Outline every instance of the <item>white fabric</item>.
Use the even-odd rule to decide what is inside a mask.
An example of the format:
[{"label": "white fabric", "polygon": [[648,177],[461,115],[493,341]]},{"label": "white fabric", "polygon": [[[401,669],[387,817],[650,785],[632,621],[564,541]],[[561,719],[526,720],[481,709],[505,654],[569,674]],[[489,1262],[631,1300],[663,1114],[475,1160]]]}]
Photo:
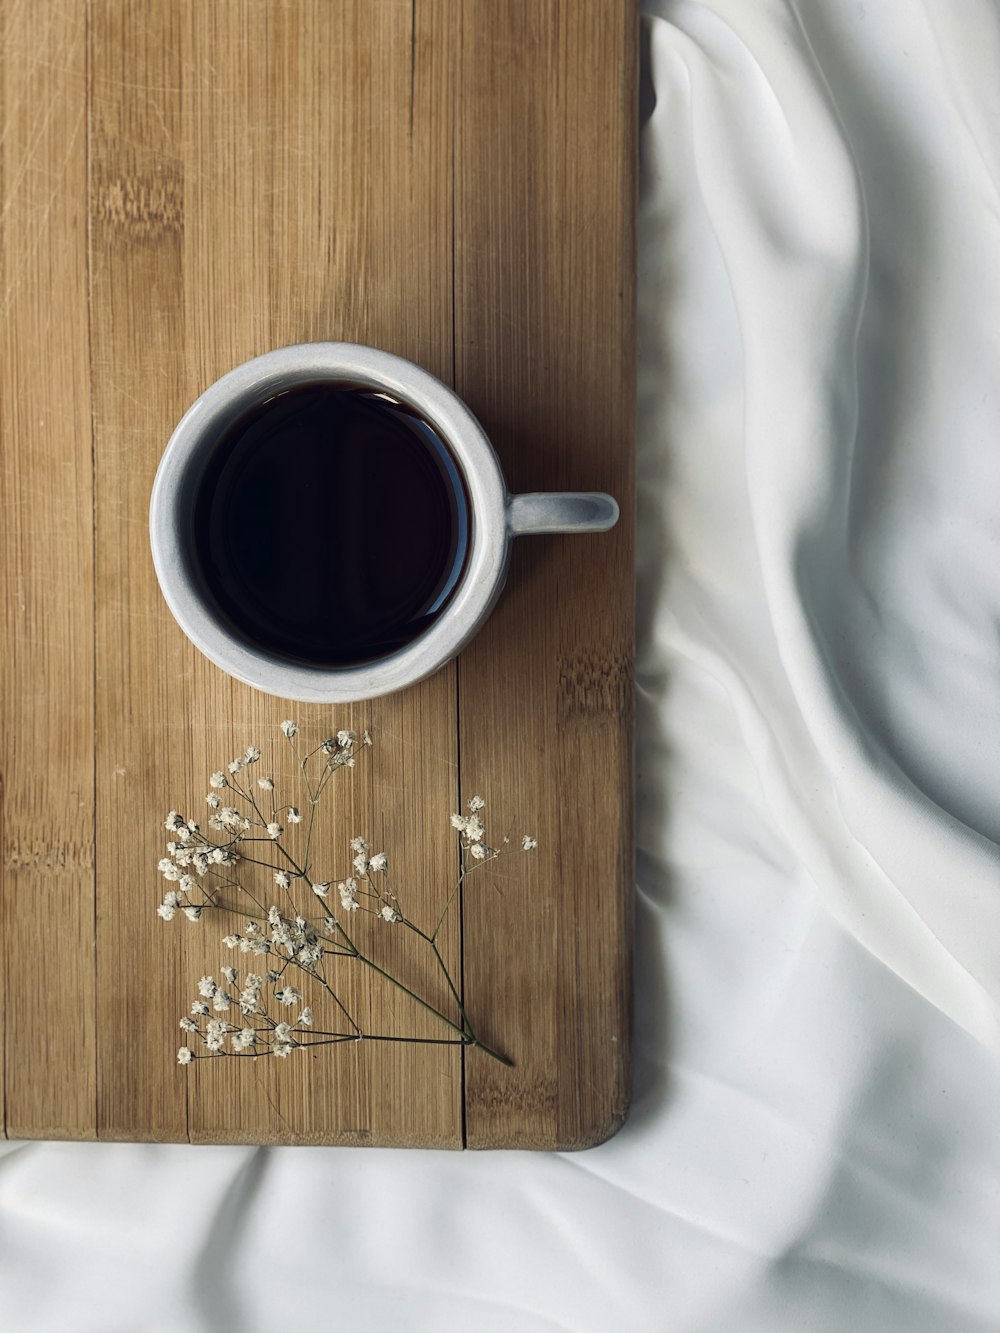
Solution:
[{"label": "white fabric", "polygon": [[641,240],[639,803],[636,1097],[629,1124],[604,1147],[574,1155],[7,1145],[0,1160],[0,1327],[13,1333],[365,1329],[534,1333],[982,1333],[1000,1328],[1000,1097],[997,1028],[1000,970],[998,743],[1000,736],[1000,376],[999,10],[988,0],[718,0],[660,4],[644,28],[653,111],[643,133]]}]

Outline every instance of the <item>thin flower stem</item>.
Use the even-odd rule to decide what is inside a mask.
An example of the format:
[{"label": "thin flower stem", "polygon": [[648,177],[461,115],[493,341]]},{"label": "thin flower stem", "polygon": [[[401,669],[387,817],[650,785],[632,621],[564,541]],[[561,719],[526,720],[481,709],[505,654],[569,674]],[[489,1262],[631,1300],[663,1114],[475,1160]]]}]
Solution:
[{"label": "thin flower stem", "polygon": [[304,879],[307,878],[306,873],[291,856],[283,846],[279,840],[275,840],[274,844],[280,852],[284,855],[286,859],[295,871],[297,875]]},{"label": "thin flower stem", "polygon": [[433,938],[429,936],[413,923],[404,917],[401,923],[429,944],[439,965],[457,1005],[465,1025],[469,1032],[472,1033],[472,1026],[465,1011],[462,1001]]},{"label": "thin flower stem", "polygon": [[480,861],[475,862],[470,865],[464,865],[459,877],[440,916],[430,939],[436,940],[448,911],[455,896],[468,876],[482,869],[505,856],[509,856],[511,851],[499,851]]},{"label": "thin flower stem", "polygon": [[231,775],[228,782],[229,787],[238,793],[242,798],[250,803],[257,815],[262,827],[266,827],[267,821],[258,807],[250,789],[245,790],[235,779],[235,775]]},{"label": "thin flower stem", "polygon": [[435,943],[431,940],[431,947],[438,962],[457,1005],[465,1026],[472,1032],[472,1026],[465,1011],[462,1001],[441,955]]},{"label": "thin flower stem", "polygon": [[470,866],[463,865],[459,878],[452,890],[433,932],[429,939],[433,941],[437,938],[449,909],[456,895],[464,882],[465,878],[489,862],[484,861],[475,863]]},{"label": "thin flower stem", "polygon": [[261,810],[253,793],[252,786],[248,783],[246,794],[247,799],[249,800],[262,825],[266,827],[268,821]]},{"label": "thin flower stem", "polygon": [[310,809],[303,860],[304,864],[304,869],[308,876],[310,852],[316,813],[317,799],[310,794]]},{"label": "thin flower stem", "polygon": [[[371,1041],[392,1041],[404,1043],[423,1044],[441,1044],[463,1046],[468,1046],[473,1044],[469,1039],[457,1038],[433,1038],[411,1037],[377,1034],[372,1034],[360,1032],[357,1037],[347,1034],[328,1034],[335,1039],[341,1039]],[[296,1043],[303,1047],[326,1044],[322,1041],[299,1040],[300,1037],[308,1037],[310,1033],[295,1033]]]},{"label": "thin flower stem", "polygon": [[466,873],[464,869],[461,873],[457,882],[453,888],[431,936],[429,937],[432,941],[436,939],[440,931],[449,909],[464,880]]},{"label": "thin flower stem", "polygon": [[336,1044],[346,1042],[355,1042],[359,1040],[359,1035],[352,1033],[344,1033],[342,1034],[333,1034],[318,1041],[314,1042],[305,1042],[299,1041],[297,1035],[292,1044],[304,1048],[308,1046],[328,1044]]},{"label": "thin flower stem", "polygon": [[[433,1014],[455,1031],[462,1035],[466,1035],[462,1027],[456,1024],[437,1009],[396,978],[359,952],[356,956],[358,960],[383,976],[395,986],[410,996],[413,1000]],[[471,1039],[476,1040],[470,1030],[468,1034]]]},{"label": "thin flower stem", "polygon": [[316,792],[317,800],[331,779],[333,773],[349,765],[343,761],[332,765],[328,763],[317,785]]},{"label": "thin flower stem", "polygon": [[[306,768],[308,762],[309,754],[304,757],[299,759],[299,766],[303,781],[310,801],[314,801],[314,794],[308,776]],[[298,747],[296,747],[296,755],[298,759]]]},{"label": "thin flower stem", "polygon": [[[246,791],[232,779],[231,786],[250,803],[258,817],[262,827],[266,828],[269,821],[264,816],[258,805],[250,787]],[[297,874],[305,878],[305,872],[283,846],[279,839],[267,839],[273,842],[274,846],[279,850],[293,868]],[[264,839],[244,839],[240,841],[261,841]]]},{"label": "thin flower stem", "polygon": [[[221,879],[216,872],[216,877],[220,878],[219,889],[231,886],[244,893],[252,900],[262,913],[267,912],[262,904],[241,881],[232,879]],[[199,884],[202,891],[208,899],[208,892]],[[242,914],[250,918],[253,914]],[[224,910],[236,910],[235,908]]]},{"label": "thin flower stem", "polygon": [[433,939],[424,932],[411,921],[403,915],[401,923],[403,925],[428,943],[433,944]]},{"label": "thin flower stem", "polygon": [[[252,864],[256,864],[274,871],[280,871],[283,867],[268,862],[262,861],[256,858],[248,856],[241,852],[240,859]],[[256,839],[244,841],[258,841]],[[262,841],[272,842],[268,839]]]},{"label": "thin flower stem", "polygon": [[337,925],[339,933],[343,936],[351,956],[360,956],[356,945],[346,931],[342,924],[338,920]]},{"label": "thin flower stem", "polygon": [[360,1027],[339,998],[336,993],[326,980],[326,978],[313,973],[330,995],[338,1007],[358,1034],[362,1033]]}]

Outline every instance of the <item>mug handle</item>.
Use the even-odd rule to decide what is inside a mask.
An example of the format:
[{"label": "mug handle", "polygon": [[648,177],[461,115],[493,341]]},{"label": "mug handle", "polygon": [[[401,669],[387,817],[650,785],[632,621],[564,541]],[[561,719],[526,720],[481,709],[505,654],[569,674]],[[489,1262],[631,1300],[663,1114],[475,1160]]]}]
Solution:
[{"label": "mug handle", "polygon": [[510,536],[556,533],[606,532],[617,524],[620,512],[616,499],[605,493],[558,493],[533,493],[511,496],[507,499],[507,529]]}]

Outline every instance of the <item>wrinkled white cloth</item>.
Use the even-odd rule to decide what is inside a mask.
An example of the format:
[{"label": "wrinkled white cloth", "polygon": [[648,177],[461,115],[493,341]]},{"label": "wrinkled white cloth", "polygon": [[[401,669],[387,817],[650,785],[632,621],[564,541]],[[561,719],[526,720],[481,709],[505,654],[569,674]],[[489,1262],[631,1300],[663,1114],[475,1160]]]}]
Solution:
[{"label": "wrinkled white cloth", "polygon": [[475,1333],[979,1333],[1000,1329],[1000,1064],[1000,815],[996,781],[1000,743],[1000,159],[1000,12],[991,0],[681,0],[649,0],[640,220],[639,832],[635,1098],[632,1117],[617,1138],[586,1154],[448,1154],[399,1151],[7,1145],[0,1156],[0,1327],[13,1333],[201,1333],[210,1330],[471,1330]]}]

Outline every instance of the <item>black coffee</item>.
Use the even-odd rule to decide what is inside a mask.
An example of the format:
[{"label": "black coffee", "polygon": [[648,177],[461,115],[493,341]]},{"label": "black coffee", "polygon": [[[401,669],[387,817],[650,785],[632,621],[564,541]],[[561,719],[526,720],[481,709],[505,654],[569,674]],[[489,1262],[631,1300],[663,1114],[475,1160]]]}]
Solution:
[{"label": "black coffee", "polygon": [[462,575],[470,541],[469,505],[460,471],[445,443],[425,420],[388,396],[346,385],[310,384],[288,390],[248,410],[222,437],[197,485],[193,508],[194,573],[223,620],[251,645],[297,663],[336,668],[362,664],[402,648],[423,633],[444,610]]}]

